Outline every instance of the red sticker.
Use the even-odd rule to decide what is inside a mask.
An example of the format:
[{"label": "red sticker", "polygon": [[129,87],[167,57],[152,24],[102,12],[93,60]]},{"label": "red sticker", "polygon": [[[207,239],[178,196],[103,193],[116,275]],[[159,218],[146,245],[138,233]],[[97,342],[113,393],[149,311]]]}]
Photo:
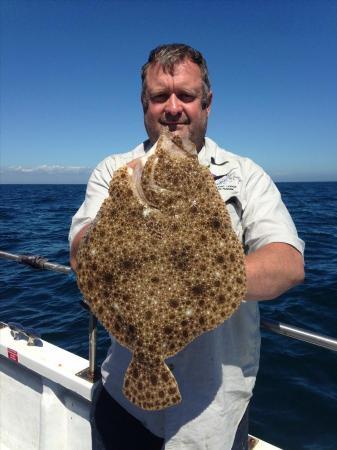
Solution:
[{"label": "red sticker", "polygon": [[8,354],[8,358],[16,362],[18,362],[18,355],[17,351],[13,350],[14,349],[7,348]]}]

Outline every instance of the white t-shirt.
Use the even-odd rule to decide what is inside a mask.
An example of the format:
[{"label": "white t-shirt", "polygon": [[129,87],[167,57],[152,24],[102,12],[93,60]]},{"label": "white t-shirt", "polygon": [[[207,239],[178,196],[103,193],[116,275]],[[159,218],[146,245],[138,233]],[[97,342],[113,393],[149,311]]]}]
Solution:
[{"label": "white t-shirt", "polygon": [[[165,450],[231,450],[237,427],[251,398],[259,363],[260,340],[258,303],[254,301],[243,301],[238,309],[229,319],[212,331],[204,333],[176,355],[166,360],[178,383],[183,400],[180,404],[160,411],[145,411],[130,403],[122,393],[124,374],[131,360],[131,353],[112,338],[112,344],[102,367],[102,376],[104,387],[120,405],[142,422],[151,432],[165,439]],[[244,244],[246,255],[269,243],[278,242],[288,243],[303,253],[305,244],[298,237],[295,227],[276,187],[268,175],[250,159],[241,157],[222,149],[209,138],[205,138],[205,144],[198,155],[199,162],[210,168],[220,193],[229,211],[233,227],[238,237]],[[147,142],[126,153],[109,156],[96,167],[89,180],[85,200],[73,219],[69,236],[70,242],[83,226],[94,219],[103,201],[108,195],[108,187],[114,171],[134,159],[144,155],[149,146]]]}]

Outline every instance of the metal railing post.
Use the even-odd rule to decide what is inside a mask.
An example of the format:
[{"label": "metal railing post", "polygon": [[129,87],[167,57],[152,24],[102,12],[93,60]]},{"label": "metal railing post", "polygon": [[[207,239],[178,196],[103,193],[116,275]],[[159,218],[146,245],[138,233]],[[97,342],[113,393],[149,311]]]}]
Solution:
[{"label": "metal railing post", "polygon": [[96,353],[96,349],[97,329],[97,318],[93,315],[91,311],[89,309],[89,377],[94,381],[97,370]]}]

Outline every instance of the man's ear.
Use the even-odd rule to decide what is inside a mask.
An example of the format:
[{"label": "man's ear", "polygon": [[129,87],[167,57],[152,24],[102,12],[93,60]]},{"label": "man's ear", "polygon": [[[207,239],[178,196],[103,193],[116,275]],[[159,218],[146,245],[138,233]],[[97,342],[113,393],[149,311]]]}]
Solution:
[{"label": "man's ear", "polygon": [[147,111],[148,107],[148,99],[147,99],[145,94],[142,93],[141,98],[140,98],[143,110],[144,115]]},{"label": "man's ear", "polygon": [[208,115],[209,114],[211,109],[212,100],[213,96],[212,91],[210,91],[207,97],[207,102],[206,107]]}]

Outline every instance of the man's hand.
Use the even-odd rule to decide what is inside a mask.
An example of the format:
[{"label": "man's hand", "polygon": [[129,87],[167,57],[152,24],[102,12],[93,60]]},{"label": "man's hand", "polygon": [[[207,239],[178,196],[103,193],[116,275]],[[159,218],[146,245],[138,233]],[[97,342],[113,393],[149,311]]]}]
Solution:
[{"label": "man's hand", "polygon": [[91,224],[89,223],[84,226],[76,235],[72,243],[70,254],[70,264],[73,270],[76,271],[77,266],[77,262],[76,257],[80,242],[82,238],[85,234],[88,228]]},{"label": "man's hand", "polygon": [[267,300],[276,298],[292,287],[303,282],[304,278],[304,261],[300,252],[290,245],[283,243],[271,243],[246,256],[245,260],[247,279],[247,293],[245,297],[246,300]]}]

